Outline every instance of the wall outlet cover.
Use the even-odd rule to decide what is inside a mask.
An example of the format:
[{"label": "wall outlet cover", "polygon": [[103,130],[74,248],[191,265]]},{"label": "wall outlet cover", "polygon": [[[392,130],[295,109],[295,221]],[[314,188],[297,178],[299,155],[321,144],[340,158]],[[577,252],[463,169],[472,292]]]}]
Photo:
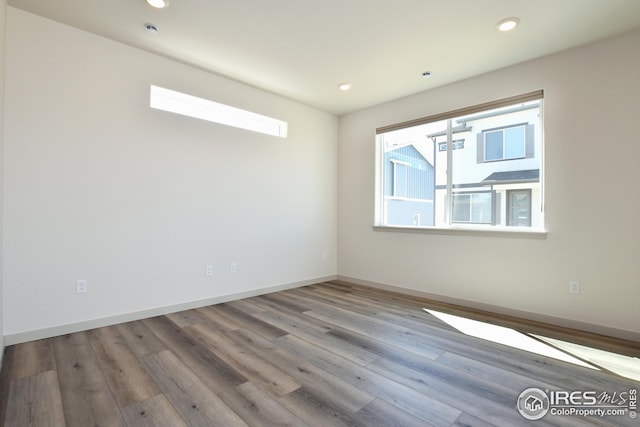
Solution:
[{"label": "wall outlet cover", "polygon": [[88,281],[83,279],[79,280],[77,280],[76,285],[76,293],[79,294],[86,293],[88,289]]},{"label": "wall outlet cover", "polygon": [[569,291],[570,293],[577,294],[581,292],[581,286],[579,281],[570,281],[569,284]]}]

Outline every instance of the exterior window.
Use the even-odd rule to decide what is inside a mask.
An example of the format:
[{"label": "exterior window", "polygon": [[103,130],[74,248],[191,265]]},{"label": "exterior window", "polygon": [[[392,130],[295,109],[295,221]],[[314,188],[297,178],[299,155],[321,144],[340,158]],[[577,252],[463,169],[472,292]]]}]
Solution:
[{"label": "exterior window", "polygon": [[510,159],[521,158],[525,157],[525,130],[524,126],[518,126],[509,128],[484,132],[485,144],[485,161],[489,161]]},{"label": "exterior window", "polygon": [[485,162],[508,160],[527,158],[533,158],[535,150],[534,126],[530,124],[521,124],[523,125],[512,126],[504,128],[483,130],[478,136],[477,156],[478,163]]},{"label": "exterior window", "polygon": [[407,191],[408,181],[408,170],[409,164],[407,163],[396,160],[391,160],[393,165],[393,197],[407,197],[408,193]]},{"label": "exterior window", "polygon": [[531,190],[510,190],[507,192],[508,206],[508,226],[523,226],[527,227],[531,226]]},{"label": "exterior window", "polygon": [[[452,143],[452,148],[453,150],[460,149],[464,148],[464,140],[454,140]],[[438,144],[438,150],[441,151],[447,151],[447,142],[443,142]]]},{"label": "exterior window", "polygon": [[439,228],[460,227],[526,227],[543,230],[542,195],[542,91],[457,111],[377,129],[378,160],[376,175],[378,179],[376,197],[376,225],[395,227],[435,227]]},{"label": "exterior window", "polygon": [[492,216],[492,197],[491,193],[472,193],[468,194],[454,194],[453,199],[453,222],[462,223],[467,223],[490,224]]}]

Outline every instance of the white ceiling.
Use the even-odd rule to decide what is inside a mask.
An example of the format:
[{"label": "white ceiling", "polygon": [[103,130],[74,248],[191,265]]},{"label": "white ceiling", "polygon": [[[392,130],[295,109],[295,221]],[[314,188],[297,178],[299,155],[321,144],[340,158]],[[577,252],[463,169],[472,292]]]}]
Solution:
[{"label": "white ceiling", "polygon": [[[168,8],[160,10],[148,6],[144,0],[9,0],[9,5],[118,41],[172,58],[339,115],[569,48],[602,39],[640,27],[640,0],[223,0],[172,0]],[[520,17],[521,24],[510,33],[502,33],[496,30],[497,21],[510,16]],[[339,82],[350,82],[354,85],[348,93],[336,89]],[[145,23],[152,23],[160,29],[154,36],[144,30]],[[421,75],[427,69],[434,74],[426,80]]]}]

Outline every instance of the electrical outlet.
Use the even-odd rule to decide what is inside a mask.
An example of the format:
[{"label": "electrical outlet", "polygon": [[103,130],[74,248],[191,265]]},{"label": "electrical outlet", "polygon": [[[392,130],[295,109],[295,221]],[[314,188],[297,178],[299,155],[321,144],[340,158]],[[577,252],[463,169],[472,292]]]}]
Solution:
[{"label": "electrical outlet", "polygon": [[205,269],[205,276],[208,277],[212,276],[213,274],[213,266],[211,265],[207,265]]},{"label": "electrical outlet", "polygon": [[230,264],[230,272],[232,273],[236,273],[237,271],[237,265],[235,262]]},{"label": "electrical outlet", "polygon": [[569,293],[576,294],[580,293],[581,291],[581,285],[579,281],[570,281],[569,284]]},{"label": "electrical outlet", "polygon": [[86,280],[77,280],[76,285],[76,293],[79,294],[86,293],[88,289],[88,281]]}]

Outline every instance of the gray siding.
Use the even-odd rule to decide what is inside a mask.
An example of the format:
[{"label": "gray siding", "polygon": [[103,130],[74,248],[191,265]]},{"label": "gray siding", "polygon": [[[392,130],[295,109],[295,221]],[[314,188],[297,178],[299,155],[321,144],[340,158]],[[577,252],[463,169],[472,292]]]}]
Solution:
[{"label": "gray siding", "polygon": [[412,199],[433,200],[434,196],[434,167],[412,146],[406,146],[385,153],[384,164],[385,169],[384,174],[385,179],[384,186],[384,196],[394,196],[393,190],[394,186],[393,161],[408,163],[407,170],[407,182],[406,191],[399,196]]},{"label": "gray siding", "polygon": [[[409,145],[385,153],[384,160],[384,181],[385,209],[388,225],[425,226],[434,226],[434,207],[433,202],[435,193],[434,176],[434,166],[426,160],[414,146]],[[394,163],[398,173],[394,177]]]}]

